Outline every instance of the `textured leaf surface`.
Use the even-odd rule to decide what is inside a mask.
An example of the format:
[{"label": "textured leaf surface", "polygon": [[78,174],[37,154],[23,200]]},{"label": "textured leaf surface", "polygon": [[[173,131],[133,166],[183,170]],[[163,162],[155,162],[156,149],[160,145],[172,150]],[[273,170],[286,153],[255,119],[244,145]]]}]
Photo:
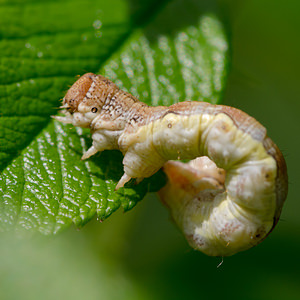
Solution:
[{"label": "textured leaf surface", "polygon": [[147,0],[142,4],[123,0],[103,1],[76,1],[0,1],[0,57],[0,167],[2,171],[0,186],[0,230],[6,230],[12,227],[34,229],[46,234],[55,233],[73,223],[79,228],[96,215],[102,221],[121,206],[126,210],[130,209],[149,191],[157,191],[164,183],[164,175],[160,172],[136,186],[131,185],[115,193],[114,188],[122,174],[122,154],[117,151],[106,151],[85,162],[80,160],[82,153],[91,143],[89,132],[52,121],[49,115],[57,113],[53,108],[58,106],[63,93],[74,80],[74,76],[88,71],[102,73],[149,105],[167,105],[184,100],[202,100],[217,103],[222,93],[226,77],[227,45],[222,26],[216,15],[213,3],[208,6],[196,0],[175,0],[164,3]]}]

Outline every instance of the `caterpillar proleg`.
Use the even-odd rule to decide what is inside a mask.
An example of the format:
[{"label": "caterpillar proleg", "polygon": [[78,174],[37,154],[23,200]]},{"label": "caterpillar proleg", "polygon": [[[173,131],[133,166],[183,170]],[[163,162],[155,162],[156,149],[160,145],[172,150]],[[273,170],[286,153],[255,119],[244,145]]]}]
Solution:
[{"label": "caterpillar proleg", "polygon": [[[257,121],[240,110],[232,107],[201,102],[185,101],[166,107],[149,107],[130,94],[120,89],[111,81],[103,76],[87,73],[78,79],[69,90],[64,98],[61,108],[64,116],[54,116],[56,120],[76,126],[91,128],[93,143],[81,159],[86,159],[98,152],[109,149],[119,149],[123,154],[124,174],[118,183],[116,189],[121,187],[133,177],[139,181],[150,176],[163,167],[169,179],[168,183],[159,193],[162,200],[170,210],[172,217],[185,236],[192,247],[212,256],[228,256],[256,245],[270,233],[278,221],[282,207],[287,195],[287,173],[285,161],[278,148],[266,134],[266,129]],[[182,159],[194,160],[187,164],[172,161]]]}]

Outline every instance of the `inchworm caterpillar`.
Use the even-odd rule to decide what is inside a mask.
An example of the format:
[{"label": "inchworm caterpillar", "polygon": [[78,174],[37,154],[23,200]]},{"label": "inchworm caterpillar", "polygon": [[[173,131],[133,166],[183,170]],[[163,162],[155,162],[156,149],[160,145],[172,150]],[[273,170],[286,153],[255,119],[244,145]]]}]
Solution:
[{"label": "inchworm caterpillar", "polygon": [[[218,256],[227,256],[256,245],[270,233],[278,221],[287,193],[287,174],[285,161],[280,151],[266,134],[266,129],[253,118],[241,111],[231,107],[200,102],[185,101],[166,107],[149,107],[130,94],[121,90],[111,81],[103,76],[87,73],[78,79],[69,90],[63,100],[62,111],[65,117],[55,116],[57,120],[77,126],[91,128],[93,143],[81,159],[86,159],[98,152],[108,149],[119,149],[124,155],[124,174],[115,188],[123,187],[132,177],[139,181],[153,174],[163,166],[169,178],[169,184],[159,192],[163,202],[169,207],[172,217],[184,234],[192,247],[209,255]],[[187,164],[166,161],[182,159],[192,159],[201,157]]]}]

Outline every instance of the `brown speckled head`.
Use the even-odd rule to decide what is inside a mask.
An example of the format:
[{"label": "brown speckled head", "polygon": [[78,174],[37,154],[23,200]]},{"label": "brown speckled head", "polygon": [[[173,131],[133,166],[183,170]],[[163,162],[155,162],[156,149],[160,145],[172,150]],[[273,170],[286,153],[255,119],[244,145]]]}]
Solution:
[{"label": "brown speckled head", "polygon": [[94,74],[92,73],[86,73],[86,74],[82,76],[71,86],[63,100],[63,108],[65,108],[68,112],[73,113],[77,111],[78,107],[78,105],[82,102],[86,95],[93,82],[93,78]]}]

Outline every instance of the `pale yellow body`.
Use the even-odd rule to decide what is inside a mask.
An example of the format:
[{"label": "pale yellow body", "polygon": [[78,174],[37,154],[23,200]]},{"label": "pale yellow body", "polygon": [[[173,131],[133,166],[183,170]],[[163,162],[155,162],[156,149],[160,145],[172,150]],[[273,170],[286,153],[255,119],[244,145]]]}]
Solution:
[{"label": "pale yellow body", "polygon": [[189,197],[189,193],[180,196],[177,188],[169,190],[168,195],[164,194],[164,201],[168,206],[175,221],[187,237],[191,246],[210,255],[226,256],[253,246],[265,236],[271,229],[273,225],[276,205],[275,182],[276,176],[276,163],[273,157],[267,153],[261,142],[236,127],[231,119],[226,114],[208,115],[210,114],[185,116],[173,114],[168,114],[167,116],[140,128],[130,135],[121,135],[119,141],[122,149],[126,149],[124,160],[124,171],[131,177],[147,177],[159,170],[168,159],[191,159],[200,156],[207,156],[221,168],[227,172],[224,192],[217,194],[215,198],[208,201]]}]

